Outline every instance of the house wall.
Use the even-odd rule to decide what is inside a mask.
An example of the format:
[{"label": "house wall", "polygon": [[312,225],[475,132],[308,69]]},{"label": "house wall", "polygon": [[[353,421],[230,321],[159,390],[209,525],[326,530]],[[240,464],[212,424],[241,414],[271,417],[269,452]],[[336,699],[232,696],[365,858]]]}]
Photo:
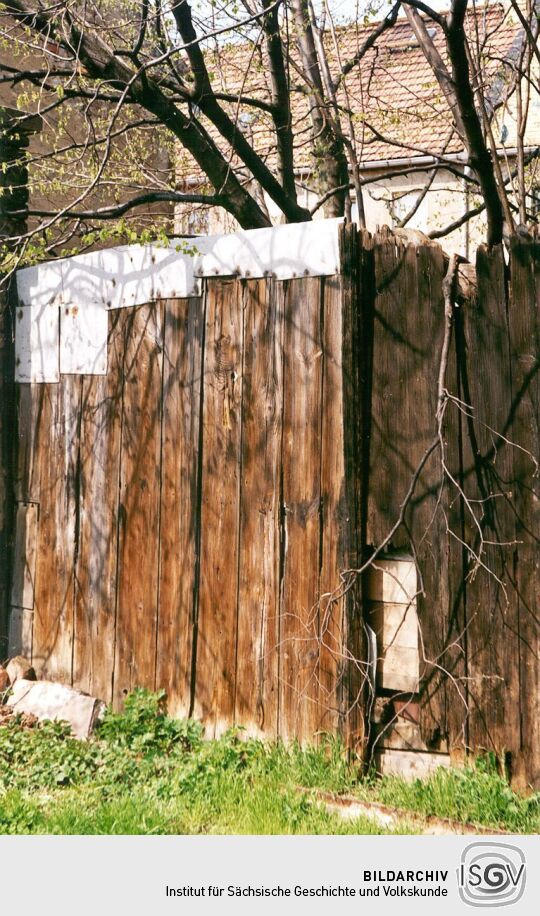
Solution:
[{"label": "house wall", "polygon": [[[374,233],[382,226],[397,227],[400,220],[410,211],[430,177],[428,171],[387,179],[384,169],[378,172],[366,172],[363,176],[376,179],[365,187],[364,204],[367,230]],[[449,171],[440,171],[415,213],[406,224],[407,229],[417,229],[427,234],[433,230],[441,229],[460,218],[469,208],[476,205],[477,200],[467,193],[465,181]],[[239,227],[235,219],[222,208],[197,208],[181,205],[176,209],[175,230],[178,234],[217,234],[236,231]],[[441,244],[448,253],[459,253],[466,257],[485,239],[485,216],[480,215],[441,239]],[[299,202],[311,209],[316,203],[317,195],[298,186]],[[266,195],[265,201],[271,221],[277,225],[281,219],[281,212]],[[315,215],[316,219],[325,217],[322,207]],[[353,221],[358,211],[353,203]]]}]

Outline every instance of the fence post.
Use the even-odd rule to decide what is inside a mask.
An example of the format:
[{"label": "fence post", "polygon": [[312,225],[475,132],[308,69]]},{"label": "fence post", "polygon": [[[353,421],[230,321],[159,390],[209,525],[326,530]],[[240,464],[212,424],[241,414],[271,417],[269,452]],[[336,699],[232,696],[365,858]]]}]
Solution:
[{"label": "fence post", "polygon": [[26,231],[28,203],[28,176],[26,162],[26,152],[30,135],[40,129],[42,119],[38,116],[28,116],[19,111],[0,106],[0,661],[5,657],[7,649],[9,598],[14,515],[13,494],[13,459],[16,442],[16,415],[14,373],[14,326],[12,317],[15,291],[10,272],[10,255],[16,251],[19,237]]}]

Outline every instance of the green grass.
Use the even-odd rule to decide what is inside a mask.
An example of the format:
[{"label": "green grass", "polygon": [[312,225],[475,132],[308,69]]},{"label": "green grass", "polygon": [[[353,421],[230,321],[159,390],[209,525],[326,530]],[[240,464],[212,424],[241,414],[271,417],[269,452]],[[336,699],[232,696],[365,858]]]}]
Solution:
[{"label": "green grass", "polygon": [[[527,800],[517,797],[491,766],[481,765],[462,771],[440,771],[428,781],[408,784],[396,779],[362,779],[336,740],[327,739],[314,749],[246,739],[234,729],[218,741],[204,741],[201,726],[192,721],[177,722],[163,714],[163,697],[138,690],[127,698],[123,714],[108,712],[96,736],[88,742],[75,741],[61,723],[45,723],[40,728],[22,729],[15,720],[0,729],[0,833],[107,834],[242,834],[343,834],[386,832],[364,817],[347,822],[330,813],[311,795],[298,792],[298,786],[351,793],[370,800],[378,800],[423,814],[433,814],[525,832],[539,831],[539,796]],[[404,820],[399,829],[388,832],[408,833],[419,828]]]},{"label": "green grass", "polygon": [[478,759],[472,764],[463,768],[438,769],[426,780],[417,779],[409,783],[395,777],[366,781],[360,789],[360,794],[364,797],[421,814],[453,819],[463,823],[492,827],[522,834],[540,832],[540,792],[524,798],[513,792],[506,779],[498,773],[495,759],[489,757]]}]

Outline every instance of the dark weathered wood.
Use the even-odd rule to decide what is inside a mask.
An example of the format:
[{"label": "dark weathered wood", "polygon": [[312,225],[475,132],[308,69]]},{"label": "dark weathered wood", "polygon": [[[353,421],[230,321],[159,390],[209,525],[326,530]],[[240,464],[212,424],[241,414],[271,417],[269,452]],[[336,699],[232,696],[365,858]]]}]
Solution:
[{"label": "dark weathered wood", "polygon": [[13,550],[11,592],[10,600],[11,606],[33,611],[34,603],[35,573],[37,549],[39,506],[35,503],[19,503],[16,508],[15,529],[15,538]]},{"label": "dark weathered wood", "polygon": [[198,535],[198,475],[202,366],[202,337],[204,325],[204,300],[200,298],[165,301],[161,489],[161,507],[156,687],[166,690],[169,714],[186,717],[190,713],[193,640],[195,617]]},{"label": "dark weathered wood", "polygon": [[[450,623],[447,516],[449,495],[452,487],[442,465],[454,461],[447,448],[443,455],[440,445],[425,465],[406,516],[418,570],[418,606],[421,691],[421,730],[428,745],[436,750],[448,733],[446,691],[448,685],[447,664],[447,648],[452,641],[453,629]],[[437,435],[438,381],[444,334],[444,302],[442,285],[445,269],[442,249],[437,245],[425,243],[416,248],[408,246],[406,254],[411,279],[416,273],[416,290],[412,285],[408,313],[407,335],[411,363],[410,384],[407,388],[407,413],[412,446],[410,463],[417,468]],[[443,447],[445,443],[451,416],[447,415],[442,431]]]},{"label": "dark weathered wood", "polygon": [[39,535],[36,573],[32,660],[39,676],[71,683],[72,665],[74,610],[74,568],[77,530],[79,425],[81,398],[81,378],[77,376],[64,376],[59,384],[43,386],[43,397],[39,394],[41,405],[39,421],[48,435],[41,438],[36,471],[39,482]]},{"label": "dark weathered wood", "polygon": [[17,459],[14,484],[16,501],[40,503],[40,468],[39,457],[42,450],[46,449],[50,433],[50,387],[42,384],[18,384],[17,389]]},{"label": "dark weathered wood", "polygon": [[[50,402],[48,386],[40,385],[21,384],[16,386],[16,425],[17,431],[16,458],[13,477],[14,496],[20,505],[31,503],[37,507],[37,521],[39,533],[40,465],[39,456],[42,449],[47,449],[50,435]],[[33,630],[37,560],[40,547],[37,540],[34,568],[34,602],[31,610],[13,606],[13,596],[9,623],[8,654],[12,655],[20,653],[32,658]],[[13,583],[15,570],[11,572]]]},{"label": "dark weathered wood", "polygon": [[373,329],[375,293],[375,278],[372,239],[366,231],[360,232],[354,224],[342,227],[340,239],[341,256],[342,374],[344,473],[344,487],[348,526],[346,541],[346,566],[351,572],[344,584],[346,588],[343,637],[343,654],[345,659],[343,703],[343,736],[347,746],[362,758],[366,755],[369,726],[364,719],[372,701],[367,662],[368,654],[365,636],[362,577],[354,571],[361,567],[365,559],[371,438],[371,420]]},{"label": "dark weathered wood", "polygon": [[320,624],[318,569],[320,562],[322,372],[321,282],[318,278],[289,281],[286,297],[284,351],[284,397],[283,420],[283,544],[282,565],[283,571],[280,639],[280,735],[285,738],[311,739],[319,724]]},{"label": "dark weathered wood", "polygon": [[516,524],[515,575],[517,594],[517,624],[519,635],[519,657],[511,659],[518,670],[513,676],[517,682],[519,672],[519,704],[520,752],[513,757],[512,768],[515,781],[523,788],[540,785],[540,719],[538,705],[540,694],[540,478],[536,463],[540,458],[540,244],[514,241],[511,255],[511,299],[509,309],[510,348],[512,365],[512,396],[510,437],[521,448],[512,448],[512,454],[515,483],[513,491]]},{"label": "dark weathered wood", "polygon": [[155,684],[159,555],[161,430],[161,396],[163,349],[163,303],[134,308],[128,320],[123,370],[124,378],[122,413],[119,522],[115,671],[113,695],[117,703],[136,686],[153,688]]},{"label": "dark weathered wood", "polygon": [[319,677],[319,729],[336,734],[343,728],[345,678],[348,666],[344,645],[346,599],[343,591],[348,581],[339,575],[349,568],[349,518],[345,480],[343,389],[341,283],[339,278],[326,278],[323,284],[323,309],[322,332],[323,355],[321,453],[321,554],[319,580],[319,624],[320,646]]},{"label": "dark weathered wood", "polygon": [[83,377],[80,431],[80,507],[75,584],[75,619],[73,673],[74,685],[109,702],[112,698],[115,640],[118,517],[121,451],[121,427],[124,355],[126,342],[126,330],[130,323],[129,310],[121,310],[110,315],[107,376]]},{"label": "dark weathered wood", "polygon": [[[409,455],[408,416],[401,400],[407,384],[405,351],[409,344],[403,337],[403,325],[411,305],[402,298],[401,283],[404,249],[396,245],[392,237],[377,235],[374,239],[375,276],[377,292],[375,307],[373,335],[373,371],[371,409],[372,419],[366,539],[368,544],[376,547],[386,538],[397,517],[397,507],[404,496],[413,470]],[[401,532],[402,543],[392,546],[403,546],[406,540]]]},{"label": "dark weathered wood", "polygon": [[241,435],[243,286],[240,281],[214,280],[208,283],[203,382],[202,487],[199,604],[198,609],[194,709],[195,715],[203,719],[209,736],[219,734],[231,725],[234,716],[238,593],[238,543]]},{"label": "dark weathered wood", "polygon": [[439,247],[430,245],[418,246],[397,244],[393,237],[382,234],[374,239],[377,291],[374,331],[371,465],[369,484],[368,541],[376,548],[386,539],[398,520],[413,478],[418,475],[405,515],[405,522],[394,534],[387,548],[402,551],[414,557],[418,570],[418,608],[420,631],[420,673],[422,680],[423,730],[428,742],[436,739],[444,724],[444,698],[439,667],[443,658],[448,617],[447,560],[444,507],[438,501],[443,478],[440,455],[436,449],[426,461],[426,456],[436,437],[437,381],[443,334],[444,307],[442,297],[443,258]]},{"label": "dark weathered wood", "polygon": [[278,720],[278,666],[280,570],[280,481],[283,391],[282,343],[284,315],[284,286],[274,281],[257,280],[246,283],[244,313],[244,343],[239,553],[238,614],[235,702],[235,721],[252,734],[276,735]]},{"label": "dark weathered wood", "polygon": [[456,401],[449,401],[446,406],[443,429],[447,474],[444,492],[444,506],[449,530],[445,540],[448,553],[448,613],[445,632],[446,645],[441,664],[444,669],[445,713],[441,737],[446,739],[449,752],[456,763],[463,759],[468,742],[467,620],[466,615],[466,580],[468,557],[464,543],[463,492],[463,438],[466,432],[466,416],[458,404],[464,400],[459,368],[465,351],[464,336],[464,315],[472,304],[469,300],[454,309],[451,345],[446,376],[446,389]]},{"label": "dark weathered wood", "polygon": [[463,507],[465,540],[478,555],[484,542],[480,557],[481,565],[473,575],[475,558],[469,557],[466,587],[468,702],[469,706],[468,735],[471,748],[477,753],[484,749],[514,757],[519,751],[519,717],[513,713],[519,709],[519,678],[516,662],[519,657],[516,598],[513,587],[515,539],[515,515],[509,498],[513,488],[513,457],[511,451],[500,436],[508,426],[511,401],[511,373],[510,369],[504,256],[501,247],[490,252],[481,247],[477,254],[478,300],[466,315],[467,362],[462,367],[463,392],[465,400],[472,407],[472,416],[467,419],[464,440],[464,488],[467,498],[474,501]]}]

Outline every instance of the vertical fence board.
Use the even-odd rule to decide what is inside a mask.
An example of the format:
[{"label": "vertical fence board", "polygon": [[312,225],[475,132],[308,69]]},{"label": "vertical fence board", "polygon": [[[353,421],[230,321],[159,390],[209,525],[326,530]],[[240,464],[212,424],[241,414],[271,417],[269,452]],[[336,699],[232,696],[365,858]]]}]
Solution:
[{"label": "vertical fence board", "polygon": [[117,625],[114,682],[114,698],[118,703],[125,694],[137,686],[153,688],[155,683],[156,633],[157,617],[159,553],[161,432],[161,394],[163,331],[163,304],[158,303],[134,308],[129,321],[123,366],[124,378],[121,447],[118,568]]},{"label": "vertical fence board", "polygon": [[477,255],[478,296],[476,307],[469,309],[467,319],[467,366],[462,370],[464,399],[471,407],[464,439],[464,471],[465,491],[470,503],[464,507],[464,528],[466,541],[478,556],[482,539],[486,542],[480,556],[481,564],[474,574],[474,556],[469,558],[466,598],[469,723],[469,741],[475,751],[490,750],[515,754],[519,747],[519,718],[509,714],[510,709],[519,709],[519,681],[515,664],[519,656],[516,600],[513,588],[513,560],[515,545],[515,517],[508,497],[513,488],[513,465],[511,451],[499,435],[508,429],[511,400],[511,373],[510,369],[504,256],[501,247],[490,253],[481,247]]},{"label": "vertical fence board", "polygon": [[464,313],[468,311],[470,303],[463,304],[454,308],[452,338],[452,345],[450,349],[446,381],[446,389],[455,400],[447,401],[443,429],[446,463],[451,479],[447,476],[444,492],[449,533],[445,536],[448,553],[448,618],[446,632],[446,650],[442,660],[445,670],[445,697],[446,701],[445,722],[449,754],[456,763],[463,759],[468,742],[468,694],[466,588],[467,557],[464,541],[463,499],[461,494],[464,486],[463,469],[463,438],[466,432],[465,414],[460,405],[464,400],[459,368],[464,355]]},{"label": "vertical fence board", "polygon": [[40,488],[39,543],[36,567],[36,582],[33,639],[33,661],[40,676],[69,683],[72,679],[73,626],[74,610],[74,572],[78,495],[78,457],[81,396],[81,378],[76,376],[64,376],[58,384],[48,386],[43,398],[41,420],[49,431],[48,443],[42,439],[38,456]]},{"label": "vertical fence board", "polygon": [[[343,421],[344,488],[348,527],[344,540],[346,544],[346,567],[353,571],[360,568],[365,558],[367,522],[369,467],[370,462],[373,337],[375,291],[375,276],[372,237],[365,230],[360,233],[353,223],[341,229],[341,336]],[[343,734],[346,744],[362,758],[366,757],[369,730],[366,726],[366,709],[370,708],[372,699],[368,675],[366,634],[364,629],[363,584],[361,577],[353,572],[347,580],[344,613],[343,652],[345,659],[343,701]]]},{"label": "vertical fence board", "polygon": [[50,434],[50,390],[48,386],[40,384],[21,383],[17,385],[17,419],[18,441],[14,488],[16,501],[23,502],[31,501],[40,503],[39,455]]},{"label": "vertical fence board", "polygon": [[[422,728],[427,741],[436,743],[444,727],[444,692],[439,674],[448,615],[447,558],[444,513],[437,510],[441,478],[440,455],[435,450],[425,459],[436,437],[437,383],[441,349],[444,310],[441,291],[443,271],[442,254],[435,245],[404,246],[384,233],[374,239],[377,292],[374,327],[371,466],[368,488],[368,542],[376,547],[387,540],[387,548],[411,554],[417,565],[419,577],[420,675],[423,679],[422,700]],[[393,532],[408,494],[408,503],[402,525]],[[415,475],[416,481],[413,492],[409,493]]]},{"label": "vertical fence board", "polygon": [[[443,470],[443,457],[439,447],[427,461],[419,478],[406,519],[410,532],[419,573],[417,604],[419,621],[420,675],[423,679],[421,705],[421,730],[429,746],[439,750],[441,738],[446,738],[448,727],[446,719],[447,662],[447,647],[450,641],[449,582],[447,519],[448,483]],[[441,247],[426,242],[417,247],[407,246],[407,256],[411,277],[416,274],[416,298],[412,287],[407,334],[410,348],[411,372],[407,395],[408,409],[408,429],[411,440],[410,461],[413,468],[417,468],[437,433],[438,381],[444,334],[444,304],[442,281],[445,270]],[[450,417],[441,433],[444,440]]]},{"label": "vertical fence board", "polygon": [[408,457],[409,444],[406,412],[400,398],[406,390],[407,381],[404,351],[408,344],[403,338],[401,324],[407,317],[403,314],[411,305],[403,299],[399,283],[403,259],[403,250],[387,235],[377,235],[374,239],[374,263],[376,290],[373,342],[373,357],[371,447],[368,492],[367,525],[366,537],[369,545],[376,547],[386,538],[397,517],[396,508],[402,500],[410,479],[411,468]]},{"label": "vertical fence board", "polygon": [[239,566],[238,622],[235,701],[235,721],[245,727],[249,733],[263,733],[269,736],[277,734],[278,702],[278,685],[280,505],[279,501],[283,387],[282,372],[282,343],[284,312],[283,283],[258,280],[247,282],[244,316],[244,350],[242,416],[241,495]]},{"label": "vertical fence board", "polygon": [[80,525],[75,590],[75,618],[73,678],[76,686],[110,702],[112,697],[115,641],[115,631],[119,481],[121,454],[121,424],[124,356],[126,331],[131,319],[127,310],[120,310],[109,315],[108,360],[108,376],[88,376],[83,378],[80,442]]},{"label": "vertical fence board", "polygon": [[[33,502],[37,508],[37,533],[39,538],[40,466],[39,455],[42,448],[47,449],[50,435],[50,390],[46,385],[25,383],[17,385],[17,446],[14,479],[14,497],[20,503]],[[34,566],[34,598],[31,610],[13,606],[10,611],[8,647],[8,655],[22,654],[32,659],[33,633],[37,563],[40,547],[37,539]]]},{"label": "vertical fence board", "polygon": [[203,299],[168,300],[165,304],[163,389],[161,524],[159,604],[156,683],[158,689],[166,689],[169,714],[187,717],[190,712],[195,593],[197,568],[197,502],[202,363],[202,337],[204,321]]},{"label": "vertical fence board", "polygon": [[[516,537],[515,566],[518,603],[519,659],[513,659],[519,670],[520,755],[513,762],[514,775],[521,787],[540,784],[540,721],[538,711],[538,701],[540,697],[540,478],[536,463],[540,458],[540,244],[521,241],[513,244],[511,256],[512,297],[509,310],[510,338],[512,366],[512,416],[511,439],[521,447],[512,449],[515,482],[514,499],[516,515]],[[517,681],[517,671],[512,675]]]},{"label": "vertical fence board", "polygon": [[324,280],[323,313],[323,352],[321,462],[321,499],[322,503],[321,562],[319,578],[320,616],[319,728],[330,733],[338,733],[343,727],[343,707],[348,701],[343,695],[343,678],[347,665],[343,649],[345,630],[344,626],[345,600],[340,572],[348,568],[349,526],[345,486],[343,412],[342,317],[341,306],[342,288],[338,277]]},{"label": "vertical fence board", "polygon": [[321,306],[321,281],[313,278],[290,281],[286,298],[284,356],[283,463],[283,498],[284,526],[282,599],[280,641],[280,732],[283,737],[307,740],[317,730],[319,717],[319,642],[318,575],[320,560],[320,503],[322,371]]},{"label": "vertical fence board", "polygon": [[219,734],[232,723],[234,714],[237,622],[238,576],[238,544],[241,429],[243,287],[239,281],[212,280],[208,284],[204,365],[201,529],[199,606],[198,611],[194,711],[205,723],[208,736]]}]

